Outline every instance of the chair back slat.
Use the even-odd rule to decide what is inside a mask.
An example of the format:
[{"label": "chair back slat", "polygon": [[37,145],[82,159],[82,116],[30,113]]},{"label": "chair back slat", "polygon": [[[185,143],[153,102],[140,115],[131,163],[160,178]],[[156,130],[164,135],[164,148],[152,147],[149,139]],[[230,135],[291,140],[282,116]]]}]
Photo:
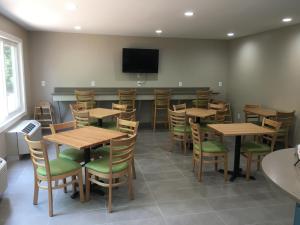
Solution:
[{"label": "chair back slat", "polygon": [[130,135],[136,135],[137,133],[138,128],[139,124],[139,122],[137,121],[131,121],[118,118],[117,121],[117,127],[120,132],[126,133]]},{"label": "chair back slat", "polygon": [[218,111],[224,111],[225,109],[225,104],[221,103],[216,104],[214,103],[209,103],[208,105],[208,109],[210,109]]},{"label": "chair back slat", "polygon": [[184,132],[186,129],[187,125],[187,121],[186,117],[187,118],[185,110],[184,112],[173,111],[169,109],[169,115],[171,127],[170,127],[172,131],[173,131],[175,127],[177,128],[181,127],[184,128]]},{"label": "chair back slat", "polygon": [[56,134],[55,133],[64,131],[71,130],[76,128],[76,121],[71,121],[62,123],[55,124],[51,124],[50,127],[52,134]]},{"label": "chair back slat", "polygon": [[[258,122],[259,120],[259,115],[248,112],[245,112],[245,122]],[[260,105],[252,104],[247,104],[244,106],[244,110],[248,109],[249,108],[260,108]]]},{"label": "chair back slat", "polygon": [[131,163],[133,156],[133,154],[136,142],[136,135],[131,136],[127,138],[117,139],[112,139],[110,142],[110,151],[109,170],[111,174],[113,166],[116,166],[122,163],[123,163],[127,162],[130,167],[133,164]]},{"label": "chair back slat", "polygon": [[119,117],[121,119],[132,121],[135,121],[136,119],[136,109],[135,109],[131,111],[127,111],[121,112],[121,113]]},{"label": "chair back slat", "polygon": [[182,103],[184,104],[173,105],[173,110],[175,111],[182,110],[186,110],[187,106],[186,108],[186,103]]},{"label": "chair back slat", "polygon": [[89,126],[90,124],[90,120],[89,111],[85,110],[81,111],[77,111],[73,110],[72,113],[73,114],[76,126],[76,128],[84,127],[85,126]]},{"label": "chair back slat", "polygon": [[75,90],[75,94],[76,98],[78,104],[83,103],[81,104],[85,104],[85,108],[88,109],[94,108],[95,102],[94,97],[95,99],[95,92],[92,90]]},{"label": "chair back slat", "polygon": [[130,111],[134,110],[135,109],[136,91],[135,89],[119,89],[118,92],[119,100],[119,104],[127,105],[127,110]]},{"label": "chair back slat", "polygon": [[154,92],[154,103],[157,109],[158,108],[164,108],[168,109],[170,104],[170,100],[171,92],[169,89],[155,89]]},{"label": "chair back slat", "polygon": [[121,104],[112,103],[112,109],[115,110],[119,110],[123,112],[125,112],[127,109],[127,105]]}]

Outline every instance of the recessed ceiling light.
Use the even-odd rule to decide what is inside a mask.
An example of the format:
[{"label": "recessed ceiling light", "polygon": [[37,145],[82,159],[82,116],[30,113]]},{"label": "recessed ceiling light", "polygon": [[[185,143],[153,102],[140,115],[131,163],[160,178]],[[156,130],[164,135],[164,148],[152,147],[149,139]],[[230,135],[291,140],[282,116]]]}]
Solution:
[{"label": "recessed ceiling light", "polygon": [[81,30],[81,26],[77,26],[79,25],[73,27],[75,28],[73,29],[77,30]]},{"label": "recessed ceiling light", "polygon": [[292,21],[292,18],[290,17],[285,17],[287,18],[284,18],[283,17],[282,22],[287,23]]},{"label": "recessed ceiling light", "polygon": [[65,4],[65,8],[70,11],[75,11],[77,8],[76,4],[72,2],[68,2]]},{"label": "recessed ceiling light", "polygon": [[227,33],[228,38],[229,37],[233,37],[235,34],[232,32],[228,32],[230,33]]},{"label": "recessed ceiling light", "polygon": [[190,11],[186,11],[184,14],[185,16],[190,17],[194,15],[194,12]]},{"label": "recessed ceiling light", "polygon": [[163,31],[159,29],[155,31],[157,34],[161,34],[162,32]]}]

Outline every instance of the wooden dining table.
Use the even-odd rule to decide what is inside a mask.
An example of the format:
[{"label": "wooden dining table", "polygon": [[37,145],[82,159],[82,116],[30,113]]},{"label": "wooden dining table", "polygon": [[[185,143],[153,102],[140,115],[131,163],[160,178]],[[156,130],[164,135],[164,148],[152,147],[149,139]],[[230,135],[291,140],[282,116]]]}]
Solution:
[{"label": "wooden dining table", "polygon": [[271,109],[267,108],[259,107],[248,107],[250,108],[245,108],[244,111],[245,112],[258,115],[258,116],[265,117],[275,117],[276,115],[276,110]]},{"label": "wooden dining table", "polygon": [[[275,131],[271,129],[256,125],[257,124],[249,123],[233,123],[229,124],[208,124],[207,126],[212,129],[216,132],[224,136],[230,136],[235,137],[235,145],[234,162],[234,166],[233,171],[228,171],[231,176],[230,181],[233,182],[236,178],[241,177],[245,177],[245,175],[241,173],[240,164],[241,137],[243,136],[258,135],[270,134],[275,133]],[[252,177],[250,178],[254,179],[256,178]]]},{"label": "wooden dining table", "polygon": [[216,114],[216,110],[200,108],[188,108],[184,110],[178,110],[179,112],[183,112],[185,111],[187,116],[194,117],[196,117],[196,122],[200,123],[200,118],[203,119],[213,116]]},{"label": "wooden dining table", "polygon": [[95,147],[108,142],[112,139],[126,137],[127,134],[118,131],[101,128],[96,127],[92,126],[88,126],[80,128],[66,131],[48,135],[47,135],[42,138],[47,141],[59,144],[63,144],[74,148],[80,150],[84,150],[84,160],[85,164],[89,162],[91,158],[90,151],[92,147]]},{"label": "wooden dining table", "polygon": [[118,110],[111,109],[105,108],[92,108],[94,109],[89,109],[89,115],[92,119],[93,118],[97,119],[98,126],[101,127],[102,127],[102,120],[105,118],[119,115],[122,111]]}]

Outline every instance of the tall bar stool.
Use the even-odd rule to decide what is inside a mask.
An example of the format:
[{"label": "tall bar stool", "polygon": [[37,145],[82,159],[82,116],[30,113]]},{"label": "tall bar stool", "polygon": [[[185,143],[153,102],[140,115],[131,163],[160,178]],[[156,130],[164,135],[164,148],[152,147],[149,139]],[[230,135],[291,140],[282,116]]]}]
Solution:
[{"label": "tall bar stool", "polygon": [[75,90],[75,93],[77,104],[83,104],[85,105],[85,109],[91,109],[95,107],[96,103],[94,99],[95,97],[95,92],[92,90]]},{"label": "tall bar stool", "polygon": [[127,105],[127,111],[133,111],[135,108],[136,94],[136,90],[134,89],[119,89],[118,92],[119,100],[119,104],[126,105]]},{"label": "tall bar stool", "polygon": [[[154,109],[153,126],[153,130],[155,131],[157,122],[158,123],[164,123],[168,128],[168,122],[169,124],[168,117],[168,110],[170,105],[170,101],[171,91],[168,89],[155,89],[154,92]],[[165,114],[163,118],[166,118],[163,120],[158,120],[158,115],[161,113],[159,112],[164,112]]]},{"label": "tall bar stool", "polygon": [[210,102],[212,93],[210,90],[198,90],[196,93],[196,99],[192,101],[194,107],[199,108],[203,108],[207,109],[208,107],[208,103]]}]

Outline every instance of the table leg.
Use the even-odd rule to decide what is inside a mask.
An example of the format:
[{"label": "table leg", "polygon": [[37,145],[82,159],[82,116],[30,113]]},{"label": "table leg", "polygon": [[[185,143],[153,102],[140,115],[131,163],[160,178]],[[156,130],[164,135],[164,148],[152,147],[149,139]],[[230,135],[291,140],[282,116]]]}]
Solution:
[{"label": "table leg", "polygon": [[235,145],[234,162],[234,169],[232,175],[230,179],[230,181],[234,181],[236,177],[238,177],[240,174],[240,156],[241,140],[241,136],[236,136],[235,141]]},{"label": "table leg", "polygon": [[84,150],[84,161],[86,165],[89,161],[90,163],[91,155],[90,148],[88,148]]},{"label": "table leg", "polygon": [[102,127],[103,126],[103,122],[102,119],[98,119],[97,121],[97,125],[98,127]]},{"label": "table leg", "polygon": [[294,225],[299,225],[300,223],[300,204],[298,203],[296,203],[295,211],[294,218]]}]

